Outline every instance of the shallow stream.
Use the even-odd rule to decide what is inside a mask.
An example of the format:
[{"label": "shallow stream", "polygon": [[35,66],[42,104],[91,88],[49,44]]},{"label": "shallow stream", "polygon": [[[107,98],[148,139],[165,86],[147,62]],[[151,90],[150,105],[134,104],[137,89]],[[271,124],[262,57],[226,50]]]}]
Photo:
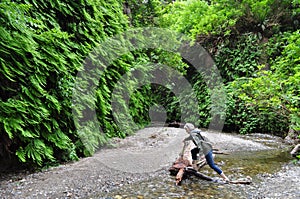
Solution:
[{"label": "shallow stream", "polygon": [[[220,198],[224,199],[228,198],[232,199],[251,198],[260,198],[260,193],[257,192],[261,182],[265,178],[274,178],[274,174],[282,169],[283,165],[287,164],[292,161],[289,152],[289,147],[282,144],[281,140],[275,137],[257,134],[255,135],[244,137],[247,139],[262,143],[273,148],[266,150],[254,150],[252,149],[232,152],[227,155],[223,154],[217,154],[214,161],[221,167],[225,174],[227,174],[231,180],[241,179],[250,176],[253,182],[251,185],[233,184],[225,184],[221,181],[217,182],[212,182],[204,181],[193,176],[183,180],[179,187],[174,185],[175,177],[170,175],[167,171],[163,174],[151,180],[128,185],[125,185],[109,193],[107,193],[96,197],[107,198],[141,198],[210,198]],[[218,180],[220,178],[214,171],[207,166],[206,166],[199,171]],[[265,190],[267,191],[276,192],[281,190]],[[297,189],[294,194],[297,199]],[[288,187],[289,183],[287,182],[286,186]],[[263,199],[263,193],[261,193]]]}]

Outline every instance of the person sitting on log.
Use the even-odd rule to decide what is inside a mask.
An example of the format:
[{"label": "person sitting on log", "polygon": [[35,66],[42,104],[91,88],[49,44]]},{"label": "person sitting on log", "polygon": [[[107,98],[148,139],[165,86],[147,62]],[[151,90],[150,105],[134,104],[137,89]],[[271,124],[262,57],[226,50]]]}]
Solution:
[{"label": "person sitting on log", "polygon": [[214,163],[212,151],[212,146],[208,141],[208,140],[205,136],[200,133],[202,133],[200,129],[194,127],[194,125],[190,123],[186,123],[184,126],[185,131],[191,135],[183,140],[185,141],[192,140],[196,146],[196,147],[191,150],[192,158],[192,164],[194,168],[194,169],[198,170],[197,165],[197,155],[199,152],[200,157],[204,158],[204,156],[206,160],[208,165],[215,171],[227,182],[229,182],[228,178],[218,166]]}]

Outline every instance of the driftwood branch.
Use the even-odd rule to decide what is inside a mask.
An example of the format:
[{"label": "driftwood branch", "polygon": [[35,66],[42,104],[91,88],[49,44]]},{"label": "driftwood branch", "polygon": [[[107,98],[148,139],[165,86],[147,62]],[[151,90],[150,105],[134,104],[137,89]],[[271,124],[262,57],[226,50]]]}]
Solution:
[{"label": "driftwood branch", "polygon": [[229,155],[229,153],[223,152],[216,148],[213,148],[213,152],[214,154],[218,154]]},{"label": "driftwood branch", "polygon": [[187,167],[185,170],[190,174],[191,174],[204,180],[211,181],[212,181],[214,180],[210,177],[206,175],[199,172],[193,168],[191,167]]},{"label": "driftwood branch", "polygon": [[[191,175],[195,176],[203,180],[209,181],[213,181],[213,178],[210,177],[200,172],[192,167],[192,164],[191,149],[195,147],[195,146],[192,141],[189,141],[185,142],[181,153],[180,156],[173,164],[169,169],[171,175],[175,175],[176,177],[176,185],[180,184],[184,177]],[[247,179],[242,179],[234,180],[227,183],[234,184],[251,184],[253,180],[249,177],[245,178]],[[199,169],[203,167],[207,164],[206,159],[202,159],[197,163],[198,169]],[[217,149],[214,149],[213,152],[215,153],[228,155],[227,153],[221,152]]]},{"label": "driftwood branch", "polygon": [[[208,176],[205,175],[192,168],[192,159],[190,151],[194,146],[194,144],[190,141],[188,141],[184,143],[184,146],[180,156],[173,164],[171,168],[169,170],[172,175],[176,175],[176,185],[178,185],[186,175],[193,175],[204,180],[212,181],[213,179]],[[205,162],[202,163],[204,164],[203,166],[207,163]]]},{"label": "driftwood branch", "polygon": [[297,144],[290,153],[293,157],[297,157],[295,156],[299,155],[300,151],[300,144]]}]

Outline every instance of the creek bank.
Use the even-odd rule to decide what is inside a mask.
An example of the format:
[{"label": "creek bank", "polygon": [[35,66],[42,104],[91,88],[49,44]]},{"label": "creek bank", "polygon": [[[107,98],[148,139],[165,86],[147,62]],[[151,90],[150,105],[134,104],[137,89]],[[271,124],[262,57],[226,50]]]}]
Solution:
[{"label": "creek bank", "polygon": [[281,170],[273,174],[267,173],[258,174],[257,179],[258,177],[258,183],[256,183],[252,186],[247,188],[244,192],[245,198],[262,198],[295,199],[300,198],[300,188],[299,184],[300,180],[300,164],[288,163],[282,166]]},{"label": "creek bank", "polygon": [[[59,166],[45,171],[31,174],[7,175],[1,177],[0,188],[0,194],[1,198],[88,198],[99,198],[108,196],[113,197],[117,195],[118,190],[127,190],[127,195],[139,193],[143,193],[143,185],[150,187],[148,192],[152,190],[158,192],[154,194],[165,194],[161,188],[166,186],[175,191],[169,193],[174,195],[172,196],[187,195],[186,191],[178,190],[181,187],[174,187],[174,181],[173,177],[169,175],[168,169],[179,154],[182,147],[182,139],[187,136],[183,129],[164,127],[152,127],[141,130],[134,135],[123,139],[118,139],[114,140],[115,147],[103,149],[99,150],[93,157],[85,158],[77,162]],[[227,134],[215,132],[208,132],[209,138],[219,149],[232,153],[243,150],[254,151],[263,151],[272,149],[272,147],[243,136]],[[202,190],[203,188],[211,189],[215,187],[208,184],[200,184],[198,179],[188,179],[181,188],[188,190],[192,193],[191,187],[200,186]],[[224,160],[220,159],[217,161],[225,166],[230,164],[226,160],[228,156],[224,156]],[[218,185],[217,189],[222,189],[222,186],[227,190],[233,189],[229,185]],[[288,174],[300,176],[300,171],[295,169],[293,173]],[[260,187],[259,182],[254,187],[254,192]],[[260,192],[267,185],[261,187]],[[285,177],[283,174],[280,178]],[[214,190],[212,193],[217,194]],[[282,144],[281,148],[285,148]]]}]

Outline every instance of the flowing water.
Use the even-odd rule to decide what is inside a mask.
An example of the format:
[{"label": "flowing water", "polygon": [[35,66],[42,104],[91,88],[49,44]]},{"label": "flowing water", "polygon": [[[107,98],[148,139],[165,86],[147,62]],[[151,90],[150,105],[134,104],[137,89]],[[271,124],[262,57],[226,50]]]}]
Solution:
[{"label": "flowing water", "polygon": [[[283,147],[276,137],[260,135],[256,135],[245,138],[247,139],[254,140],[275,148],[266,150],[250,151],[239,151],[233,152],[227,155],[218,154],[215,158],[215,161],[230,178],[232,180],[242,179],[250,176],[253,182],[251,185],[233,184],[225,184],[221,181],[215,182],[210,182],[199,179],[193,176],[191,176],[183,180],[179,187],[174,185],[175,177],[166,172],[156,178],[134,184],[126,185],[111,192],[97,197],[106,198],[148,198],[217,198],[224,199],[228,198],[232,199],[251,198],[251,194],[255,193],[257,188],[252,184],[259,184],[262,176],[269,176],[280,170],[283,165],[291,161],[291,158],[287,147]],[[207,165],[199,171],[216,179],[220,179],[218,175],[211,169]]]}]

